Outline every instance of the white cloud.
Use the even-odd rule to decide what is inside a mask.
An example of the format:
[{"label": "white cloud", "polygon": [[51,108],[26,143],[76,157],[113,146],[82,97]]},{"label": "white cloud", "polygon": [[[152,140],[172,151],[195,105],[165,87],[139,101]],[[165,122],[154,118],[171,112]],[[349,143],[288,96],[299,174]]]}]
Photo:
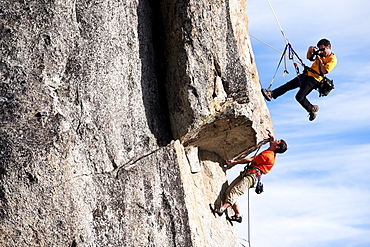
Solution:
[{"label": "white cloud", "polygon": [[[363,213],[367,208],[370,201],[368,192],[364,194],[363,191],[354,191],[350,188],[345,186],[345,178],[342,187],[332,187],[329,183],[318,186],[314,186],[310,185],[310,181],[304,181],[298,184],[288,179],[281,185],[273,184],[267,186],[263,198],[258,195],[252,196],[252,233],[257,246],[337,246],[329,243],[341,239],[344,241],[355,238],[363,243],[370,243],[370,239],[367,238],[368,230],[360,226],[369,221],[370,217],[369,213],[365,215]],[[359,200],[362,196],[367,196],[367,201]]]}]

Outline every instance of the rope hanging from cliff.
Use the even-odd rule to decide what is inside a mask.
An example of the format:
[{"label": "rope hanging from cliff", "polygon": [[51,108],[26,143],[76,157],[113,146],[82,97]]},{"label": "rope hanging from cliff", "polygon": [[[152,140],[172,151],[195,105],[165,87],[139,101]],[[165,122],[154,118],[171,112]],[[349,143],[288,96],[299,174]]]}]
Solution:
[{"label": "rope hanging from cliff", "polygon": [[[251,243],[250,238],[251,234],[250,233],[250,193],[248,188],[248,205],[247,203],[248,211],[248,241],[247,239],[249,247],[251,247]],[[257,155],[261,147],[262,146],[259,146],[255,153],[253,157]],[[244,170],[245,172],[248,168],[250,164],[249,162],[244,168]]]},{"label": "rope hanging from cliff", "polygon": [[[300,74],[298,66],[296,62],[297,62],[304,67],[305,67],[304,63],[303,62],[298,55],[294,50],[292,47],[285,34],[274,10],[270,1],[271,0],[267,0],[272,11],[281,33],[283,37],[286,44],[284,50],[280,59],[277,67],[270,83],[267,89],[269,90],[271,87],[275,79],[278,70],[281,64],[283,59],[284,59],[284,69],[283,76],[284,76],[289,73],[287,69],[286,62],[286,57],[290,58],[289,59],[289,60],[293,60],[293,65],[298,76],[299,72]],[[296,56],[298,60],[299,61],[294,61],[294,56]],[[286,54],[288,51],[288,55]]]},{"label": "rope hanging from cliff", "polygon": [[[250,193],[248,188],[248,194],[247,198],[248,196],[248,201],[247,205],[248,209],[248,238],[247,240],[242,238],[241,239],[247,242],[248,242],[248,246],[251,247],[250,234]],[[245,245],[241,243],[242,246],[246,246]]]},{"label": "rope hanging from cliff", "polygon": [[274,10],[270,1],[271,0],[267,0],[270,6],[271,10],[272,11],[274,16],[277,23],[284,38],[286,44],[290,43],[289,42],[288,39],[287,39],[285,34],[280,23]]},{"label": "rope hanging from cliff", "polygon": [[285,34],[275,12],[270,0],[267,0],[269,4],[271,10],[278,25],[281,33],[283,37],[286,44],[286,45],[283,52],[276,69],[272,79],[270,82],[269,86],[267,89],[269,90],[271,87],[274,81],[278,70],[283,59],[284,57],[284,68],[283,77],[285,74],[289,74],[289,73],[286,66],[286,53],[288,46],[289,42]]},{"label": "rope hanging from cliff", "polygon": [[251,247],[250,234],[250,193],[248,188],[248,243],[249,247]]}]

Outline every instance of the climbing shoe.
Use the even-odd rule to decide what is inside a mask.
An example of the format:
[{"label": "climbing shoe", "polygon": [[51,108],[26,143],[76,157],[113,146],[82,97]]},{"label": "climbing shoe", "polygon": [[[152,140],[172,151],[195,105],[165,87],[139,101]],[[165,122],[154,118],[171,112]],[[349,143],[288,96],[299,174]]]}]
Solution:
[{"label": "climbing shoe", "polygon": [[224,211],[222,211],[218,208],[213,208],[211,204],[209,204],[211,210],[214,215],[216,214],[220,216],[222,216],[223,212]]},{"label": "climbing shoe", "polygon": [[311,110],[309,114],[309,121],[313,121],[316,117],[317,111],[318,113],[319,107],[317,105],[313,105]]},{"label": "climbing shoe", "polygon": [[242,216],[238,216],[234,215],[230,217],[230,218],[231,221],[235,221],[239,223],[243,222],[242,221]]},{"label": "climbing shoe", "polygon": [[222,216],[223,212],[223,210],[222,212],[219,208],[215,208],[214,211],[214,212],[220,216]]},{"label": "climbing shoe", "polygon": [[271,101],[272,97],[273,99],[272,91],[271,91],[267,89],[261,89],[261,91],[264,97],[267,101]]}]

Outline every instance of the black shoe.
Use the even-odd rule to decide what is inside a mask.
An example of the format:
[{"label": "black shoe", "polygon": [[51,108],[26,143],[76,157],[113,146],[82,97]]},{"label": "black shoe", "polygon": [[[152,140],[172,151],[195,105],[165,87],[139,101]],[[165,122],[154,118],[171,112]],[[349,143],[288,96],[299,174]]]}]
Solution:
[{"label": "black shoe", "polygon": [[220,216],[222,216],[223,212],[222,210],[221,212],[219,208],[213,208],[211,204],[209,204],[211,210],[214,215],[216,214]]},{"label": "black shoe", "polygon": [[220,216],[224,215],[223,214],[223,211],[219,211],[221,210],[219,208],[215,208],[214,211],[214,212]]},{"label": "black shoe", "polygon": [[309,121],[313,121],[316,117],[316,113],[317,113],[319,109],[318,105],[313,105],[310,113],[309,114]]},{"label": "black shoe", "polygon": [[230,218],[231,221],[235,221],[239,223],[243,222],[242,221],[242,216],[238,216],[234,215],[230,217]]},{"label": "black shoe", "polygon": [[272,91],[271,91],[267,89],[261,89],[261,91],[264,97],[267,101],[271,101],[272,97],[273,99]]}]

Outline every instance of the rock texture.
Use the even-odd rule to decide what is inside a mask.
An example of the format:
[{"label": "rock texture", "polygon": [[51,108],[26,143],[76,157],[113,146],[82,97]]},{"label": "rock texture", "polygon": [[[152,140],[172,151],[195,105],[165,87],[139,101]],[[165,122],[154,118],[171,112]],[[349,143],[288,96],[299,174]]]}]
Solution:
[{"label": "rock texture", "polygon": [[248,34],[245,1],[171,0],[156,1],[146,0],[61,0],[45,1],[1,0],[0,5],[0,201],[0,246],[239,246],[236,229],[222,218],[213,217],[208,205],[220,203],[227,183],[223,166],[225,159],[246,155],[266,141],[266,128],[272,128],[267,107],[262,99]]}]

